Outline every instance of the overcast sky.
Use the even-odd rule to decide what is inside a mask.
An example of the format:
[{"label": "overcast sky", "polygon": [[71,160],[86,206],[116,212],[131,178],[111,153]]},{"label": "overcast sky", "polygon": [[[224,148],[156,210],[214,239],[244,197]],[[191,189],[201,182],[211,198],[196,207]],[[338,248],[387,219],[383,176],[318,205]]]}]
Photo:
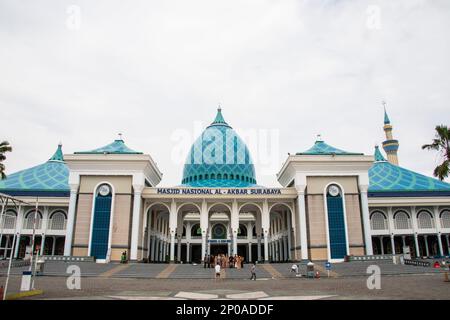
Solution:
[{"label": "overcast sky", "polygon": [[255,163],[258,183],[267,186],[279,186],[275,175],[289,153],[303,151],[311,146],[319,132],[326,142],[341,149],[372,154],[374,145],[384,141],[382,100],[386,100],[395,135],[400,142],[399,159],[402,166],[430,176],[437,162],[436,154],[421,150],[421,144],[431,142],[436,124],[450,124],[450,0],[358,1],[343,0],[277,1],[193,1],[97,1],[34,1],[0,0],[0,103],[1,113],[0,140],[8,140],[14,149],[5,162],[8,174],[45,162],[62,140],[64,153],[96,148],[112,142],[120,131],[128,147],[151,154],[164,175],[161,185],[172,186],[180,183],[186,150],[197,134],[214,119],[218,103],[222,105],[224,118],[249,143]]}]

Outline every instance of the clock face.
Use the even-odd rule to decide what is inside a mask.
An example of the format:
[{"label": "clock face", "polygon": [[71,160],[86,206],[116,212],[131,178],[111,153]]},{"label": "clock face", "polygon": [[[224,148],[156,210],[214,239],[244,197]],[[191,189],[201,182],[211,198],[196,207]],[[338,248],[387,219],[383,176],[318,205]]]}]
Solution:
[{"label": "clock face", "polygon": [[107,196],[110,192],[110,187],[107,185],[102,185],[99,187],[99,191],[98,191],[101,196]]},{"label": "clock face", "polygon": [[340,190],[337,186],[333,185],[329,187],[328,191],[331,196],[335,197],[339,195],[340,194]]}]

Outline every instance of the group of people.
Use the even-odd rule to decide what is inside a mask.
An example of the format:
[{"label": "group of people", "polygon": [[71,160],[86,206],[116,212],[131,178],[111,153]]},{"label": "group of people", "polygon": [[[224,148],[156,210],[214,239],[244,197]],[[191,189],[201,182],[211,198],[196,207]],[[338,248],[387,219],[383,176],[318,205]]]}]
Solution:
[{"label": "group of people", "polygon": [[221,254],[217,255],[205,255],[204,260],[204,268],[209,268],[214,267],[219,264],[221,268],[234,268],[239,269],[243,268],[244,264],[244,257],[238,255],[230,256],[224,254]]}]

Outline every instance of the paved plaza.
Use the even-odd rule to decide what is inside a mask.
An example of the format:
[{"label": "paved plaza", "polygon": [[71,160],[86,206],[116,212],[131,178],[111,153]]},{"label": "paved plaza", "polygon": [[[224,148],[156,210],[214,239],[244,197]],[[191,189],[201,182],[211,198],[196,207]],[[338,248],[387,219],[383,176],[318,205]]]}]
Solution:
[{"label": "paved plaza", "polygon": [[[299,277],[290,271],[291,263],[269,264],[261,264],[257,266],[257,281],[250,281],[250,265],[244,265],[244,269],[224,269],[220,280],[215,280],[213,269],[204,268],[203,265],[169,264],[99,264],[88,262],[77,263],[47,262],[44,269],[44,275],[36,277],[35,287],[44,291],[44,294],[26,299],[129,299],[133,300],[188,299],[278,299],[301,300],[338,299],[450,299],[450,282],[444,282],[444,270],[430,267],[422,267],[399,265],[394,264],[390,261],[378,261],[376,262],[354,262],[334,264],[328,278],[324,263],[316,263],[315,268],[320,274],[320,279],[309,279],[304,276]],[[381,276],[381,290],[371,290],[367,289],[367,268],[371,265],[380,266]],[[66,283],[69,276],[66,269],[72,265],[79,265],[81,273],[81,290],[69,290]],[[12,269],[9,288],[11,293],[19,292],[21,273],[28,267],[17,267]],[[4,285],[6,269],[2,268],[0,272],[0,285]],[[306,274],[306,265],[300,265],[300,274]]]}]

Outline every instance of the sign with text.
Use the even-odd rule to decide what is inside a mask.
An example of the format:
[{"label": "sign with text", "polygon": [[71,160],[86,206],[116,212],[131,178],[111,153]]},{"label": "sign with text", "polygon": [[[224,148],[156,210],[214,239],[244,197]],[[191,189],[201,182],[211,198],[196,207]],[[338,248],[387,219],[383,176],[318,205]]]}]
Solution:
[{"label": "sign with text", "polygon": [[157,194],[180,195],[274,195],[281,194],[281,189],[275,188],[229,188],[225,189],[213,188],[157,188]]}]

